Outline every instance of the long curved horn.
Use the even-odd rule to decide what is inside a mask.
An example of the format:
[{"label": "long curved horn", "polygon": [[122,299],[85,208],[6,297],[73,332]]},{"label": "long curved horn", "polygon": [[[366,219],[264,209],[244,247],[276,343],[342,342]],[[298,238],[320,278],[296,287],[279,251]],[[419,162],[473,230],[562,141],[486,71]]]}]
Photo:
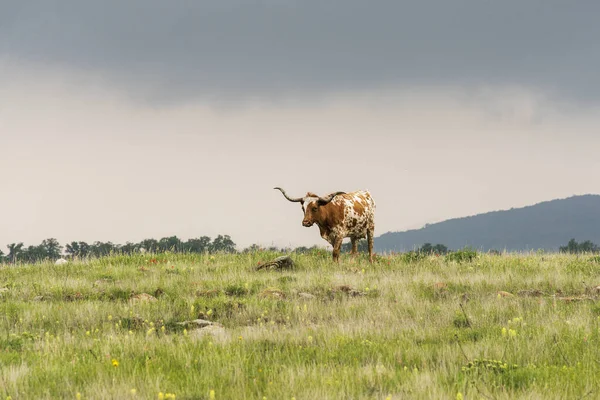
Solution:
[{"label": "long curved horn", "polygon": [[330,194],[324,197],[319,197],[318,200],[321,205],[327,204],[332,201],[334,197],[340,194],[345,194],[345,192],[339,191]]},{"label": "long curved horn", "polygon": [[283,189],[279,187],[275,187],[274,189],[280,190],[285,198],[291,202],[303,202],[304,200],[304,198],[303,197],[297,198],[290,198]]}]

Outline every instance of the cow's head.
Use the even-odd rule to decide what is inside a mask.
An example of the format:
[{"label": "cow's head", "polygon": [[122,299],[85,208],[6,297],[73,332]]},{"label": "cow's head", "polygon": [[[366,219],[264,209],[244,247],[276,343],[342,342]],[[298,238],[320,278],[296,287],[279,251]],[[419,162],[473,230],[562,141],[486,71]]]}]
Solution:
[{"label": "cow's head", "polygon": [[345,194],[345,192],[335,192],[323,197],[318,196],[313,193],[309,192],[304,197],[296,198],[290,198],[283,189],[277,187],[273,189],[280,190],[286,199],[292,202],[300,202],[304,215],[302,226],[309,227],[316,223],[323,221],[323,214],[322,207],[330,203],[336,195]]}]

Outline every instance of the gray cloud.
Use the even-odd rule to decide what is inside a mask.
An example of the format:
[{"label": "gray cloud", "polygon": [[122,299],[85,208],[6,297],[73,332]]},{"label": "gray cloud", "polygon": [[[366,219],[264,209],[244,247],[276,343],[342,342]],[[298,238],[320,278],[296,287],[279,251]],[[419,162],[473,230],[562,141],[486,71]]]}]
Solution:
[{"label": "gray cloud", "polygon": [[237,1],[160,1],[156,0],[83,2],[76,0],[40,1],[0,3],[0,56],[37,66],[74,68],[95,74],[139,98],[159,102],[198,99],[290,97],[392,87],[477,85],[482,84],[505,84],[531,87],[575,100],[600,101],[600,51],[596,41],[600,34],[600,3],[591,1],[430,1],[287,0]]}]

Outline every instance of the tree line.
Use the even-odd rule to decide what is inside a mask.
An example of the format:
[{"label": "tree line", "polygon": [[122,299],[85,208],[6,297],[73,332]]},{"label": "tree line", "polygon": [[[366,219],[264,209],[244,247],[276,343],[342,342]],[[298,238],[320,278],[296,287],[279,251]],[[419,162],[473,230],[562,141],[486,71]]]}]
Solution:
[{"label": "tree line", "polygon": [[[213,239],[207,236],[203,236],[184,241],[176,236],[165,237],[158,240],[154,239],[145,239],[138,243],[127,242],[123,245],[110,242],[97,241],[90,243],[83,241],[73,241],[63,246],[54,238],[45,239],[40,244],[27,246],[20,242],[7,245],[7,254],[0,249],[0,263],[33,263],[43,261],[54,261],[62,257],[73,258],[96,258],[118,254],[127,255],[144,252],[153,253],[163,253],[167,252],[176,253],[237,253],[236,244],[229,235],[219,235]],[[326,250],[315,245],[311,247],[302,246],[294,248],[279,248],[275,246],[265,247],[254,244],[240,251],[243,253],[253,252],[266,250],[272,252],[288,253],[292,252],[301,253],[326,252]]]},{"label": "tree line", "polygon": [[600,253],[600,247],[589,240],[579,243],[573,238],[568,243],[566,246],[561,246],[558,250],[562,253],[569,253],[573,254],[586,253]]},{"label": "tree line", "polygon": [[0,263],[32,263],[47,260],[56,260],[63,257],[63,250],[67,257],[87,258],[92,257],[101,257],[113,254],[131,254],[139,252],[162,253],[166,252],[183,253],[213,253],[217,252],[232,253],[236,252],[236,245],[229,235],[219,235],[212,240],[208,235],[183,241],[176,236],[165,237],[158,240],[154,239],[145,239],[138,243],[127,242],[123,245],[110,242],[97,241],[90,243],[83,241],[72,241],[63,247],[55,238],[45,239],[38,245],[24,246],[23,242],[7,244],[8,251],[6,254],[0,249]]},{"label": "tree line", "polygon": [[[126,242],[124,245],[97,241],[89,243],[82,241],[73,241],[63,246],[54,238],[45,239],[38,245],[24,246],[23,242],[7,244],[7,254],[0,249],[0,263],[33,263],[46,260],[57,260],[65,255],[70,258],[96,258],[116,254],[131,254],[140,252],[159,253],[169,252],[178,253],[237,253],[236,245],[229,235],[219,235],[213,239],[207,236],[203,236],[184,241],[175,236],[165,237],[158,240],[154,239],[145,239],[138,243]],[[589,240],[579,243],[575,239],[571,239],[566,246],[561,246],[559,251],[563,253],[600,253],[600,247]],[[306,253],[325,250],[317,246],[307,247],[303,246],[294,248],[280,248],[273,246],[266,248],[254,244],[241,251],[244,253],[264,250],[287,253],[291,252],[300,253]],[[409,253],[444,255],[451,252],[446,245],[426,243]],[[361,240],[358,244],[358,252],[367,252],[367,240]],[[342,252],[350,252],[352,243],[343,243]]]}]

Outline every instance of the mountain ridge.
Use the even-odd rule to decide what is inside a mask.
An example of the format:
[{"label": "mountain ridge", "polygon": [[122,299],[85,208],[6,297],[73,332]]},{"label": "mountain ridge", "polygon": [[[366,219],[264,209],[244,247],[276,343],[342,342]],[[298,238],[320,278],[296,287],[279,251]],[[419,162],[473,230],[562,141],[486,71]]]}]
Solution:
[{"label": "mountain ridge", "polygon": [[523,251],[541,249],[554,251],[567,243],[569,239],[590,240],[595,243],[600,243],[600,194],[585,194],[544,201],[523,207],[492,211],[463,217],[458,217],[426,225],[422,228],[396,232],[387,232],[375,238],[375,248],[377,252],[414,250],[426,243],[443,244],[453,249],[469,246],[481,250],[492,250]]}]

